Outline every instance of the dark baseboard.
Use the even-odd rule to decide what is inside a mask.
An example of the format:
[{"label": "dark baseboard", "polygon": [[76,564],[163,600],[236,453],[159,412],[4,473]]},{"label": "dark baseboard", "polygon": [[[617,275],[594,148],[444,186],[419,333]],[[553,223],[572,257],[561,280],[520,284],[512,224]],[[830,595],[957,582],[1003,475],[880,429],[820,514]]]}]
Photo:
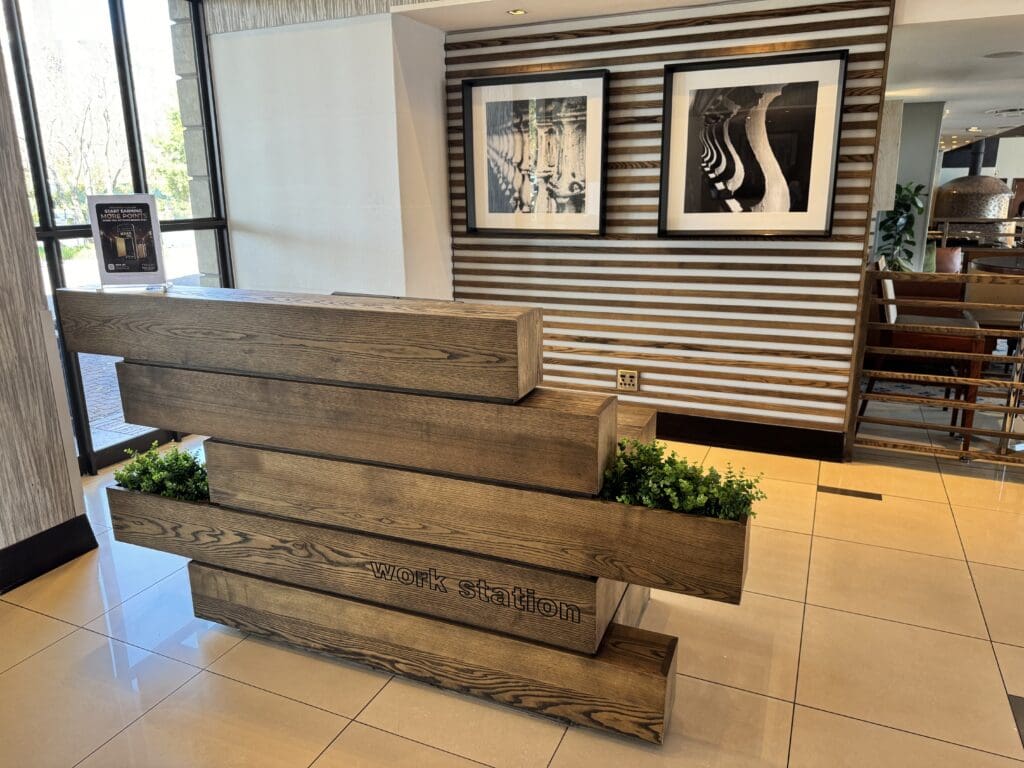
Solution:
[{"label": "dark baseboard", "polygon": [[657,435],[661,439],[712,445],[718,447],[738,449],[807,458],[835,461],[843,461],[844,433],[762,424],[663,412],[658,412]]},{"label": "dark baseboard", "polygon": [[7,592],[97,547],[97,543],[87,517],[83,514],[24,540],[0,550],[0,594]]}]

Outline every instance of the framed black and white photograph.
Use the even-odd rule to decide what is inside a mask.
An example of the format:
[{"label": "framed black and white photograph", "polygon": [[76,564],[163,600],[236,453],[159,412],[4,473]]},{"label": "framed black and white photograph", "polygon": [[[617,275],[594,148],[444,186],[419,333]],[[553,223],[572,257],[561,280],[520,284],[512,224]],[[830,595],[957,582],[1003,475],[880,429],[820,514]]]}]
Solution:
[{"label": "framed black and white photograph", "polygon": [[828,52],[670,65],[665,70],[661,186],[658,233],[664,236],[711,236],[740,234],[770,236],[826,236],[830,234],[847,51]]},{"label": "framed black and white photograph", "polygon": [[585,71],[464,81],[462,85],[467,213],[468,232],[487,233],[603,235],[604,216],[608,70]]}]

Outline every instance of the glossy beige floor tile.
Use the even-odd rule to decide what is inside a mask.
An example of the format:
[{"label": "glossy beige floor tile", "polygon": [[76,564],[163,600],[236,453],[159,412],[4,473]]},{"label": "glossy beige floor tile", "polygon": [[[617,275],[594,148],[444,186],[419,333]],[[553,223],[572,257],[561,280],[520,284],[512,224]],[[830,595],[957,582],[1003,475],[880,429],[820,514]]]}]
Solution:
[{"label": "glossy beige floor tile", "polygon": [[947,502],[930,502],[887,495],[880,501],[831,493],[819,493],[817,501],[814,530],[816,536],[838,539],[927,554],[963,559],[963,552],[950,507]]},{"label": "glossy beige floor tile", "polygon": [[106,473],[93,477],[82,477],[83,498],[86,514],[95,533],[111,529],[112,525],[107,499],[106,488],[116,484],[110,474]]},{"label": "glossy beige floor tile", "polygon": [[533,768],[547,765],[564,733],[566,727],[551,720],[473,698],[457,695],[407,680],[396,678],[391,680],[358,717],[358,721],[440,749],[498,768]]},{"label": "glossy beige floor tile", "polygon": [[478,768],[479,763],[353,721],[310,768]]},{"label": "glossy beige floor tile", "polygon": [[760,486],[768,498],[755,503],[754,510],[756,514],[752,521],[755,526],[772,528],[800,533],[811,534],[815,512],[816,487],[811,484],[765,478],[761,481]]},{"label": "glossy beige floor tile", "polygon": [[1024,697],[1024,648],[1017,646],[995,643],[994,648],[1008,694]]},{"label": "glossy beige floor tile", "polygon": [[685,459],[692,464],[701,464],[704,460],[710,448],[709,446],[697,444],[673,441],[661,441],[667,446],[666,455],[673,452],[681,459]]},{"label": "glossy beige floor tile", "polygon": [[743,470],[749,475],[763,474],[766,479],[791,481],[812,484],[817,482],[820,461],[809,459],[712,447],[705,458],[704,465],[714,467],[723,473],[729,464],[736,470]]},{"label": "glossy beige floor tile", "polygon": [[75,764],[197,673],[194,668],[85,630],[79,630],[0,675],[0,753],[3,765],[66,768]]},{"label": "glossy beige floor tile", "polygon": [[998,466],[977,464],[965,465],[961,463],[942,461],[940,465],[944,484],[953,507],[966,506],[1016,512],[1024,511],[1024,472],[1017,470],[1010,471]]},{"label": "glossy beige floor tile", "polygon": [[968,561],[1024,570],[1024,506],[1017,512],[954,506],[953,510]]},{"label": "glossy beige floor tile", "polygon": [[84,625],[186,565],[187,560],[178,556],[115,541],[109,531],[98,535],[99,548],[88,553],[4,595],[4,600],[74,624]]},{"label": "glossy beige floor tile", "polygon": [[640,626],[646,629],[679,637],[677,656],[678,672],[699,678],[783,699],[792,700],[796,679],[803,605],[795,602],[751,593],[744,594],[741,606],[655,591]]},{"label": "glossy beige floor tile", "polygon": [[551,768],[682,768],[687,766],[714,768],[765,768],[786,766],[792,704],[679,675],[670,727],[664,745],[655,746],[632,743],[624,739],[576,727],[570,728],[551,763]]},{"label": "glossy beige floor tile", "polygon": [[914,452],[904,452],[855,446],[852,456],[854,463],[867,464],[882,466],[914,467],[927,470],[933,470],[937,468],[937,461],[934,455]]},{"label": "glossy beige floor tile", "polygon": [[805,596],[811,540],[809,535],[768,528],[752,527],[749,534],[749,549],[744,590],[803,602]]},{"label": "glossy beige floor tile", "polygon": [[797,703],[1022,760],[1024,752],[1008,703],[991,646],[987,641],[826,609],[808,605],[804,629]]},{"label": "glossy beige floor tile", "polygon": [[797,706],[794,718],[790,768],[1019,768],[1020,764],[1013,760],[889,728],[803,707]]},{"label": "glossy beige floor tile", "polygon": [[807,603],[987,639],[987,633],[967,564],[963,561],[816,537],[812,550]]},{"label": "glossy beige floor tile", "polygon": [[82,768],[114,766],[144,766],[148,768],[261,768],[295,766],[309,766],[348,722],[344,718],[205,672],[200,673],[82,763]]},{"label": "glossy beige floor tile", "polygon": [[1024,571],[973,563],[970,567],[992,641],[1024,646]]},{"label": "glossy beige floor tile", "polygon": [[4,671],[74,631],[74,626],[28,610],[0,601],[0,672]]},{"label": "glossy beige floor tile", "polygon": [[196,666],[206,667],[242,640],[243,633],[194,616],[187,569],[182,569],[143,591],[85,626],[89,629]]},{"label": "glossy beige floor tile", "polygon": [[901,464],[856,460],[848,463],[822,462],[819,482],[822,486],[854,490],[935,502],[946,502],[947,498],[937,466],[933,458],[924,462],[914,461]]},{"label": "glossy beige floor tile", "polygon": [[389,675],[322,655],[252,637],[251,636],[233,648],[210,667],[213,672],[317,707],[350,718],[354,717],[387,683]]}]

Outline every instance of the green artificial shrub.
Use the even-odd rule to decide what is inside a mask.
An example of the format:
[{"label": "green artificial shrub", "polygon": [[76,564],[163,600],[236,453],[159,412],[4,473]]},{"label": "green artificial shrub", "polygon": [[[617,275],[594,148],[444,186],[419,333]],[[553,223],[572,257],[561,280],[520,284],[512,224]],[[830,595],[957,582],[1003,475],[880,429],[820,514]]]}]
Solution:
[{"label": "green artificial shrub", "polygon": [[158,443],[154,442],[148,451],[141,454],[130,449],[125,452],[132,458],[125,466],[114,473],[115,480],[122,488],[187,501],[209,501],[207,470],[193,454],[174,448],[162,454],[157,451]]},{"label": "green artificial shrub", "polygon": [[601,496],[621,503],[682,512],[730,520],[742,520],[755,515],[752,504],[767,497],[757,486],[762,477],[748,478],[741,472],[737,473],[729,466],[723,476],[714,468],[705,469],[678,457],[674,452],[665,457],[665,447],[655,441],[644,443],[634,440],[622,440],[619,444],[615,460],[605,473]]}]

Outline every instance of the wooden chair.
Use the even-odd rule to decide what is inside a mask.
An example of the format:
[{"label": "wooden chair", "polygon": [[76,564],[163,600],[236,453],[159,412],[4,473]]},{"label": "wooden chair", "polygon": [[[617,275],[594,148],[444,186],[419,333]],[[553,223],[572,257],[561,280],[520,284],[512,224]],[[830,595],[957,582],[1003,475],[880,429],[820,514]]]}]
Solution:
[{"label": "wooden chair", "polygon": [[[935,310],[935,315],[925,309],[923,314],[901,314],[895,304],[881,304],[880,319],[887,327],[879,335],[877,346],[899,349],[924,350],[972,354],[985,354],[985,338],[980,336],[947,335],[940,332],[924,332],[916,330],[900,330],[907,326],[927,326],[949,328],[979,328],[978,322],[966,311]],[[872,370],[897,369],[902,372],[921,372],[922,358],[885,355],[870,365]],[[981,359],[964,358],[951,360],[951,370],[956,376],[977,379],[981,376]],[[950,395],[954,393],[954,400],[972,404],[977,403],[977,385],[964,384],[946,388],[944,400],[950,401]],[[962,428],[969,429],[973,426],[974,410],[953,408],[950,425],[955,427],[959,416]],[[895,299],[896,293],[893,279],[874,280],[881,298],[891,301]],[[871,394],[878,377],[868,377],[865,394]],[[961,450],[969,450],[971,433],[964,433]],[[869,400],[862,398],[858,416],[864,416]],[[884,258],[876,263],[875,268],[885,272],[886,266]]]}]

